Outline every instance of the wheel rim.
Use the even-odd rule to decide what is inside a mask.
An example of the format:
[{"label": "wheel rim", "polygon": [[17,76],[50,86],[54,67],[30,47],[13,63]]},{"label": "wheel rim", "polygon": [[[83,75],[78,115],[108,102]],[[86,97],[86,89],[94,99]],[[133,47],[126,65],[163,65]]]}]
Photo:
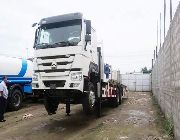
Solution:
[{"label": "wheel rim", "polygon": [[89,103],[91,108],[93,108],[95,104],[95,93],[92,91],[90,91],[89,98]]},{"label": "wheel rim", "polygon": [[17,107],[18,105],[19,107],[20,103],[21,97],[17,94],[16,93],[13,97],[13,105]]}]

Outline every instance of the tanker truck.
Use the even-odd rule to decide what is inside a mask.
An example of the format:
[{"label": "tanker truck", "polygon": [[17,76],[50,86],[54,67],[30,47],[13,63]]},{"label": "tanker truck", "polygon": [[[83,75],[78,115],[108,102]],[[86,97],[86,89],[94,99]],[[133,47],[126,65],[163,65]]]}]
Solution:
[{"label": "tanker truck", "polygon": [[68,116],[70,112],[70,104],[82,104],[83,110],[86,114],[92,114],[94,111],[99,117],[101,113],[101,103],[104,101],[108,101],[112,105],[116,107],[121,103],[122,96],[124,95],[123,87],[120,83],[120,71],[112,71],[110,65],[104,64],[103,55],[101,49],[98,45],[97,41],[96,32],[91,26],[91,21],[85,19],[81,13],[72,13],[68,14],[44,18],[38,23],[35,23],[32,25],[37,27],[35,34],[34,49],[34,59],[33,66],[35,74],[34,73],[33,88],[33,92],[37,93],[43,93],[45,98],[45,107],[49,115],[55,114],[59,104],[61,103],[66,104],[66,112]]},{"label": "tanker truck", "polygon": [[10,108],[12,110],[18,110],[21,106],[23,98],[29,95],[32,95],[32,85],[31,87],[32,79],[32,75],[33,71],[32,62],[28,60],[17,58],[10,57],[4,56],[0,56],[0,83],[2,80],[2,76],[6,75],[8,78],[8,83],[7,85],[9,93],[8,102],[8,108]]}]

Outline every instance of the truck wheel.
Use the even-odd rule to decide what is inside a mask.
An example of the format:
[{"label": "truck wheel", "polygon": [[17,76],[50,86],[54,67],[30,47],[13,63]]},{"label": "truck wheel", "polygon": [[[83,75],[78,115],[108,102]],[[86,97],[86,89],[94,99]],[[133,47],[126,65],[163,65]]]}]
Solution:
[{"label": "truck wheel", "polygon": [[121,99],[120,94],[118,91],[116,96],[117,97],[115,97],[110,100],[112,107],[118,107],[118,105],[119,105],[121,101],[119,100]]},{"label": "truck wheel", "polygon": [[122,102],[122,93],[119,93],[119,106]]},{"label": "truck wheel", "polygon": [[45,107],[49,115],[56,114],[57,109],[59,104],[59,101],[54,99],[50,97],[45,97],[44,102]]},{"label": "truck wheel", "polygon": [[20,106],[21,108],[22,102],[22,94],[21,90],[17,89],[16,89],[12,91],[11,94],[9,101],[9,104],[8,105],[11,110],[15,111],[19,110]]},{"label": "truck wheel", "polygon": [[88,88],[88,92],[86,93],[84,94],[86,94],[83,98],[82,104],[83,108],[83,112],[84,111],[86,115],[92,114],[93,113],[95,108],[96,98],[94,86],[91,82],[88,82],[88,84],[86,88],[87,90]]},{"label": "truck wheel", "polygon": [[120,91],[118,87],[117,89],[117,93],[119,98],[118,103],[119,106],[122,102],[122,96],[121,89]]},{"label": "truck wheel", "polygon": [[116,97],[113,102],[114,102],[114,107],[118,107],[118,106],[120,102],[120,95],[121,94],[117,93]]}]

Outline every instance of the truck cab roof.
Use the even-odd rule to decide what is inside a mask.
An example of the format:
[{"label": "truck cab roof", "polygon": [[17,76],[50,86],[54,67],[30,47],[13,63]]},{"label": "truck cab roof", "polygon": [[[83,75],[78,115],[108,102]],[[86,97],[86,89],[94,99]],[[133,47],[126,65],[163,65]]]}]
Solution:
[{"label": "truck cab roof", "polygon": [[66,14],[62,15],[54,16],[41,19],[41,21],[39,23],[40,27],[41,26],[45,24],[55,23],[60,22],[71,20],[80,19],[82,19],[82,15],[83,17],[82,13],[69,13],[71,14]]}]

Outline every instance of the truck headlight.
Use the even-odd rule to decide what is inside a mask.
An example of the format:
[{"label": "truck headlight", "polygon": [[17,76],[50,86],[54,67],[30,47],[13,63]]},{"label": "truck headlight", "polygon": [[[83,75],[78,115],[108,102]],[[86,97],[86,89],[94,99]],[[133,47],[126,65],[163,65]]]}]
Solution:
[{"label": "truck headlight", "polygon": [[82,72],[78,72],[76,73],[72,73],[71,76],[71,80],[74,81],[81,81],[82,79]]},{"label": "truck headlight", "polygon": [[34,81],[38,81],[38,75],[37,74],[33,74],[32,80]]}]

